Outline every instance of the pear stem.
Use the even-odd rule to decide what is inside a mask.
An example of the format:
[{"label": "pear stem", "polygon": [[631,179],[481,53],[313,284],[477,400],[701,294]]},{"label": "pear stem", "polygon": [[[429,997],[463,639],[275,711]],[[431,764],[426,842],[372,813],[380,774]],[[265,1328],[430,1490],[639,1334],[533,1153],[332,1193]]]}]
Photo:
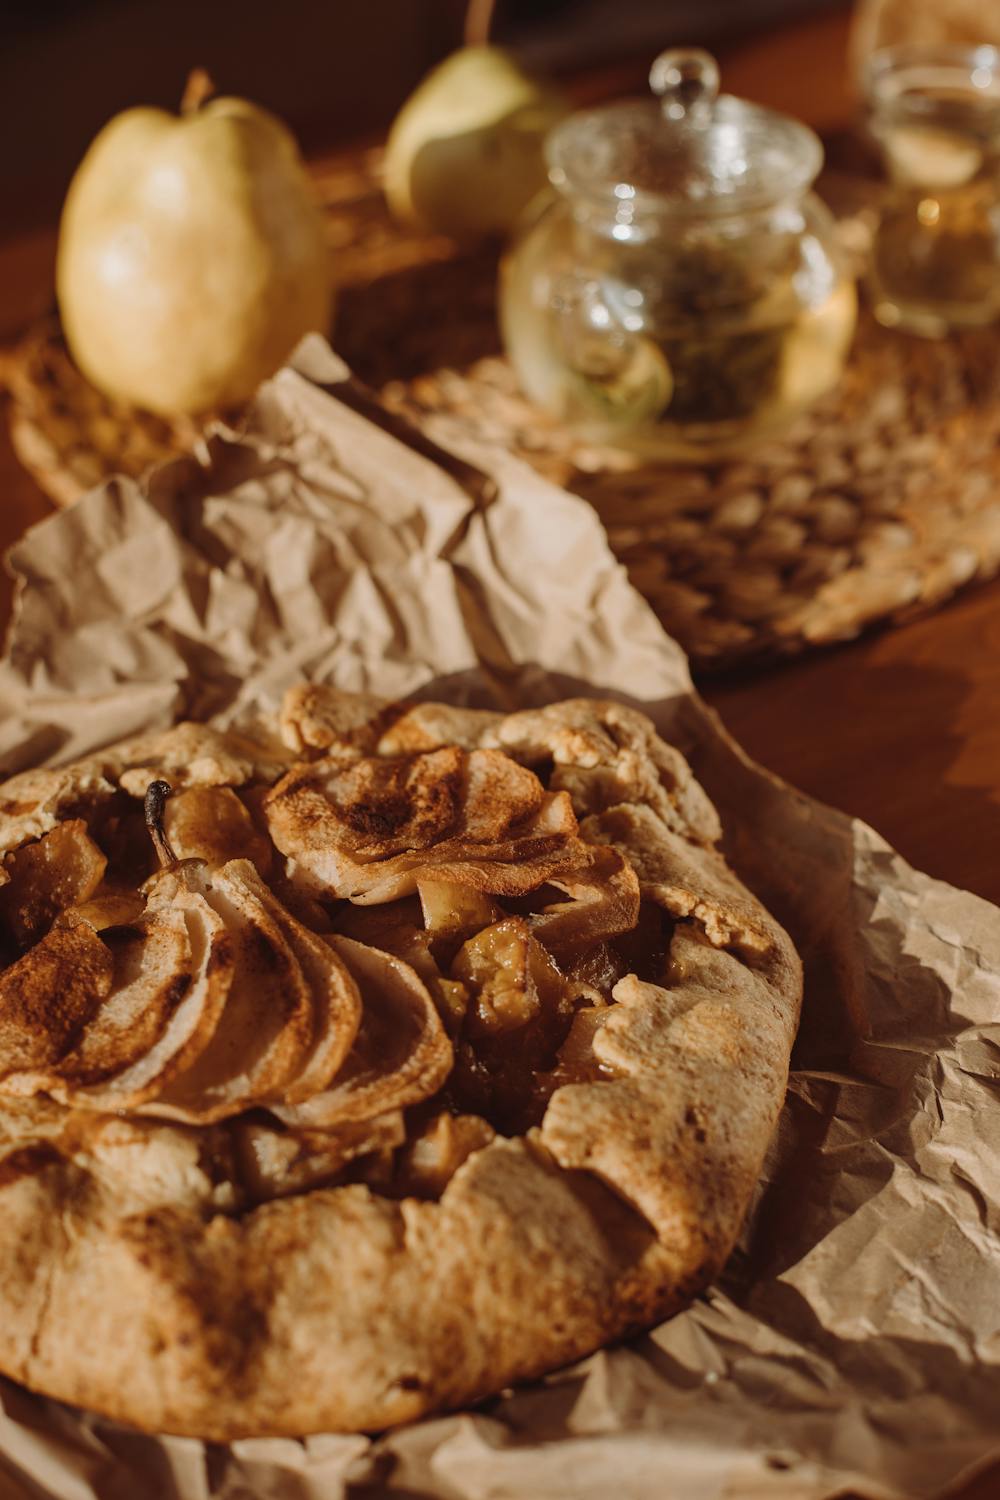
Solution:
[{"label": "pear stem", "polygon": [[496,0],[469,0],[466,10],[464,28],[464,44],[469,47],[488,45],[493,21]]},{"label": "pear stem", "polygon": [[186,116],[196,113],[216,92],[216,87],[209,73],[204,68],[196,67],[190,71],[180,103],[180,113]]},{"label": "pear stem", "polygon": [[177,864],[177,858],[166,836],[163,825],[163,815],[166,802],[172,791],[170,784],[164,780],[153,780],[147,789],[144,801],[144,817],[161,869],[168,869]]}]

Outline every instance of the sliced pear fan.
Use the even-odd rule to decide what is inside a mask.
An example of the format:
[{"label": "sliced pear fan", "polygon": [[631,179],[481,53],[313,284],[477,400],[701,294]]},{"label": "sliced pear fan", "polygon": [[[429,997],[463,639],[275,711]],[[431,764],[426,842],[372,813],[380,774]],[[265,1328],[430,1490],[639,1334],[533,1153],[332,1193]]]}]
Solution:
[{"label": "sliced pear fan", "polygon": [[478,842],[501,839],[510,827],[538,810],[545,792],[535,775],[495,750],[466,752],[455,745],[429,751],[388,757],[367,757],[346,763],[338,756],[293,769],[265,799],[271,828],[313,850],[322,850],[330,843],[362,864],[430,846],[460,834]]},{"label": "sliced pear fan", "polygon": [[435,878],[452,879],[491,894],[522,895],[542,883],[557,868],[584,868],[590,861],[590,851],[579,837],[570,799],[565,793],[547,794],[535,776],[498,751],[465,751],[451,748],[385,760],[359,760],[347,767],[330,759],[293,770],[264,800],[271,837],[286,858],[291,881],[309,894],[345,897],[360,904],[380,904],[413,894],[420,875],[433,867]]},{"label": "sliced pear fan", "polygon": [[[358,988],[335,952],[292,918],[267,890],[248,861],[238,860],[210,872],[198,864],[182,868],[184,878],[198,881],[209,904],[224,922],[232,949],[233,976],[228,1002],[215,1032],[192,1066],[145,1108],[145,1112],[194,1123],[211,1123],[268,1100],[299,1099],[325,1086],[351,1047],[362,1011]],[[170,900],[170,883],[179,884],[178,876],[167,872],[156,880],[157,899]]]},{"label": "sliced pear fan", "polygon": [[362,997],[350,964],[324,939],[310,932],[294,919],[261,881],[244,870],[242,879],[254,887],[257,898],[268,911],[293,950],[312,992],[314,1015],[313,1044],[293,1080],[284,1090],[282,1097],[285,1104],[294,1105],[324,1089],[337,1074],[355,1042],[363,1012]]},{"label": "sliced pear fan", "polygon": [[210,1123],[272,1098],[296,1103],[325,1088],[349,1052],[359,1025],[362,999],[346,965],[323,940],[299,925],[270,893],[247,861],[232,861],[215,872],[196,860],[163,872],[148,883],[145,913],[119,926],[105,920],[122,906],[120,898],[93,899],[0,976],[0,1092],[24,1096],[44,1091],[63,1102],[97,1110],[131,1110],[196,1123]]},{"label": "sliced pear fan", "polygon": [[354,1046],[329,1089],[296,1107],[271,1105],[272,1113],[288,1125],[305,1128],[327,1128],[370,1118],[426,1099],[442,1085],[452,1068],[453,1051],[429,991],[414,970],[400,959],[340,935],[331,935],[326,941],[347,966],[365,995],[364,1013]]},{"label": "sliced pear fan", "polygon": [[[112,966],[112,982],[74,1047],[49,1068],[12,1076],[0,1088],[27,1093],[44,1091],[65,1104],[109,1112],[136,1109],[155,1096],[207,1046],[222,1013],[233,972],[225,926],[203,899],[182,888],[172,894],[169,906],[147,908],[146,914],[130,925],[105,927],[99,938]],[[79,917],[70,930],[76,935],[93,930]]]}]

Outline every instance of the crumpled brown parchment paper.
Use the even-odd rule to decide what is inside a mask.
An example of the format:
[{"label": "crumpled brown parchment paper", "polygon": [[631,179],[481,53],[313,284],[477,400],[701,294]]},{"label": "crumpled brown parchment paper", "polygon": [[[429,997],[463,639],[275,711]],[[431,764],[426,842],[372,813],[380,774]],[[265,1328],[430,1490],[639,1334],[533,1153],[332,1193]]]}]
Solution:
[{"label": "crumpled brown parchment paper", "polygon": [[465,1414],[444,1416],[374,1439],[340,1435],[216,1445],[140,1435],[0,1382],[0,1500],[322,1500],[379,1495],[469,1500],[807,1500],[850,1495],[879,1500],[944,1496],[996,1461],[996,1479],[981,1478],[976,1497],[1000,1494],[1000,915],[990,904],[915,872],[868,827],[814,803],[749,762],[692,690],[685,660],[614,562],[592,510],[497,450],[451,454],[372,422],[340,362],[316,339],[262,391],[246,432],[214,431],[196,457],[156,471],[144,485],[115,480],[31,531],[9,558],[19,585],[16,621],[0,672],[0,771],[72,756],[138,729],[190,713],[234,724],[275,708],[285,687],[305,675],[355,689],[514,706],[581,692],[614,694],[640,704],[687,753],[725,819],[730,860],[791,931],[807,964],[806,1001],[787,1106],[741,1242],[719,1287],[661,1328]]}]

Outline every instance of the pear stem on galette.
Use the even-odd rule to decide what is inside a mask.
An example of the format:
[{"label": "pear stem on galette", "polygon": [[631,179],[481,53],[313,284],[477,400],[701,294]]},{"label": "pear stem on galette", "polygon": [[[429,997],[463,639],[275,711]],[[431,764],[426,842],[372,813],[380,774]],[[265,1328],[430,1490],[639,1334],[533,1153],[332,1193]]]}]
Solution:
[{"label": "pear stem on galette", "polygon": [[170,784],[164,780],[160,779],[151,782],[146,792],[144,800],[144,817],[161,869],[169,869],[176,865],[178,861],[166,835],[163,824],[163,817],[166,802],[172,791]]}]

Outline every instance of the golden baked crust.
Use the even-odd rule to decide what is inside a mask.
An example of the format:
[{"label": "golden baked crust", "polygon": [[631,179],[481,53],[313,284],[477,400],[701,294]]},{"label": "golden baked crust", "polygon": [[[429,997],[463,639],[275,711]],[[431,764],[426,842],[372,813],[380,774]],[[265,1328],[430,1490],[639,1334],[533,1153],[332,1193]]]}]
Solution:
[{"label": "golden baked crust", "polygon": [[[632,709],[584,699],[503,717],[433,705],[401,708],[308,686],[289,694],[281,722],[288,753],[185,725],[61,771],[29,773],[0,787],[2,849],[34,849],[62,829],[54,855],[7,856],[6,965],[0,978],[0,1369],[28,1386],[150,1429],[212,1438],[379,1428],[478,1398],[674,1312],[717,1274],[735,1239],[782,1101],[801,997],[801,967],[788,938],[717,853],[718,817],[682,758]],[[172,825],[185,842],[181,860],[158,872],[135,862],[135,820],[150,782],[164,777],[179,789]],[[54,909],[36,890],[53,861],[68,871]]]}]

